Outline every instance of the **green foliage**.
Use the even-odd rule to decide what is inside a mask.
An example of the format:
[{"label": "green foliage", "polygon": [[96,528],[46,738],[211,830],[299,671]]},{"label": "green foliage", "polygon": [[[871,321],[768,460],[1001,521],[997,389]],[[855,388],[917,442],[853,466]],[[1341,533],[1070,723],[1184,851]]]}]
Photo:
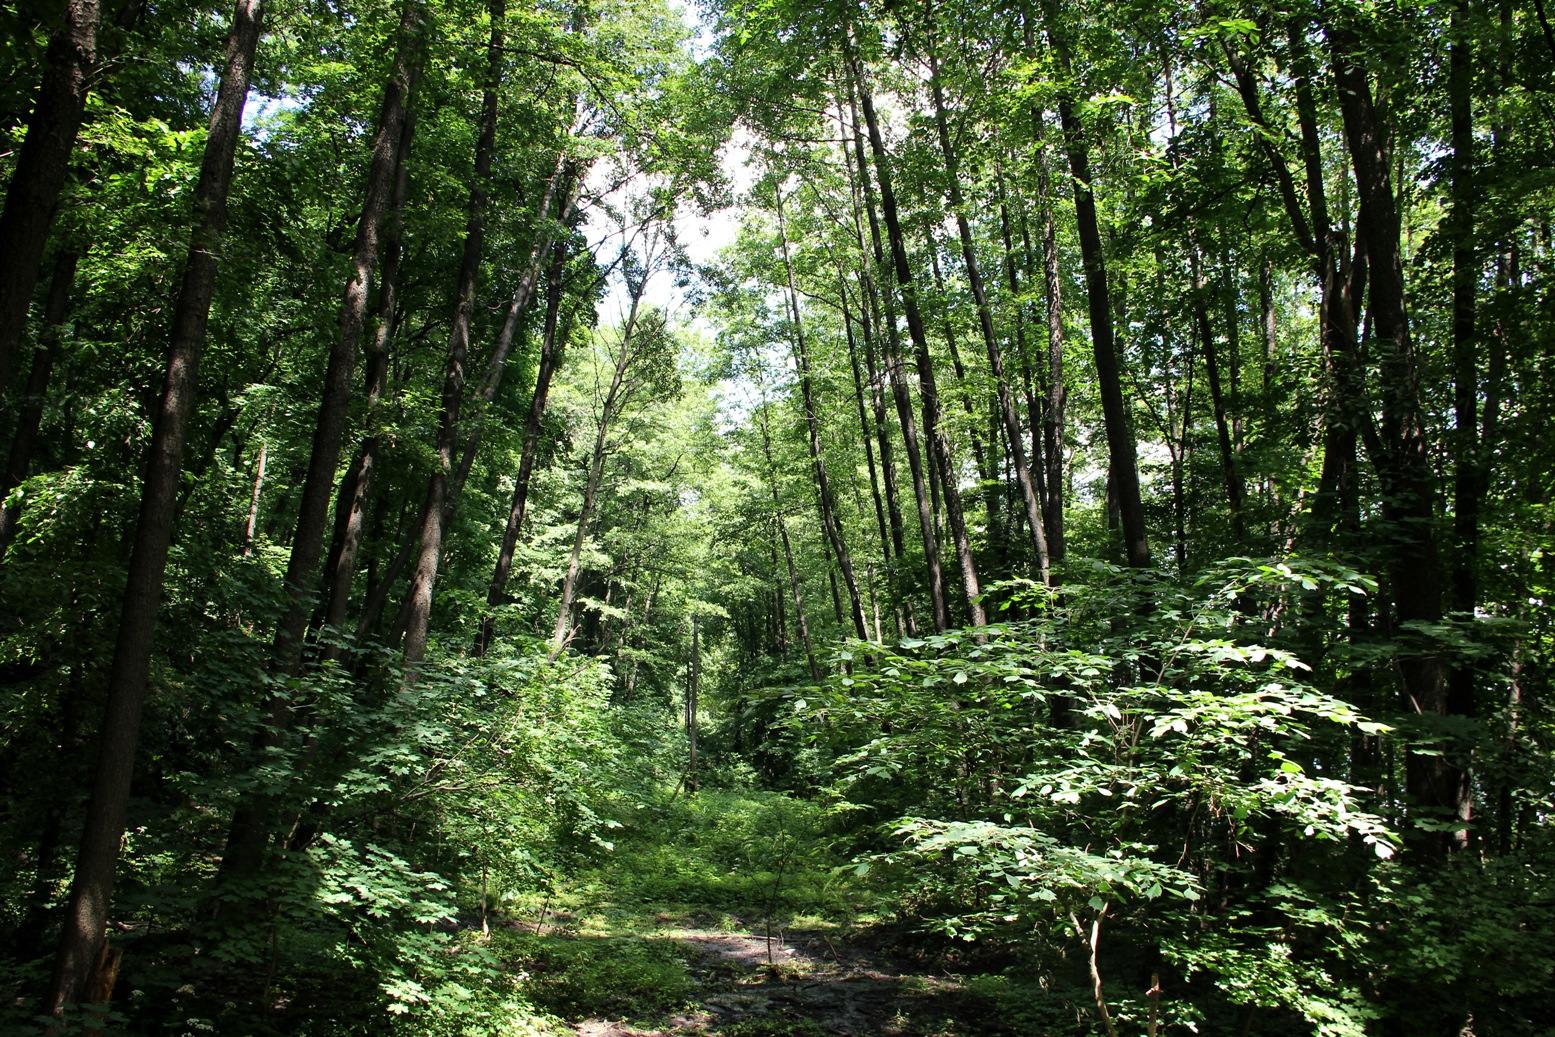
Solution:
[{"label": "green foliage", "polygon": [[684,949],[670,941],[627,936],[604,939],[584,937],[533,937],[509,931],[500,933],[493,942],[493,950],[520,970],[526,997],[549,1012],[568,1020],[591,1018],[636,1019],[658,1016],[683,1006],[689,992]]}]

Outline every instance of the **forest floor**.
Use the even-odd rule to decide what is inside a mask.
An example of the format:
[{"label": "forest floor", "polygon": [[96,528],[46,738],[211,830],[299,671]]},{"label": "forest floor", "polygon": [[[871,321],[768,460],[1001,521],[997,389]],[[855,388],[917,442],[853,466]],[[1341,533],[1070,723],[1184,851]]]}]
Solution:
[{"label": "forest floor", "polygon": [[895,934],[881,929],[774,930],[769,938],[762,923],[746,924],[738,917],[693,910],[685,913],[659,910],[622,929],[601,930],[567,913],[551,917],[549,926],[514,921],[506,943],[529,974],[532,993],[583,1037],[663,1037],[678,1034],[718,1037],[823,1037],[827,1035],[899,1035],[903,1037],[980,1037],[1022,1031],[1031,1011],[1010,1013],[1006,1002],[1016,992],[1002,972],[953,972],[944,964],[892,945]]},{"label": "forest floor", "polygon": [[971,945],[935,939],[874,911],[871,893],[847,858],[832,850],[809,806],[771,795],[704,794],[699,800],[626,827],[612,853],[564,881],[547,898],[512,903],[492,928],[489,949],[520,977],[524,997],[583,1037],[825,1037],[831,1035],[902,1037],[988,1037],[1076,1032],[1075,999],[1046,988],[1016,962],[990,958]]}]

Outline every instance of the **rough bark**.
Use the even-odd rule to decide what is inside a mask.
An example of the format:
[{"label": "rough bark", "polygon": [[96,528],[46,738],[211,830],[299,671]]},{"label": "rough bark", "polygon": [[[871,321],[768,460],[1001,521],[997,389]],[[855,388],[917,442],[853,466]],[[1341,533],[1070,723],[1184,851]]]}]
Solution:
[{"label": "rough bark", "polygon": [[101,0],[66,0],[64,25],[51,37],[45,56],[45,71],[0,213],[0,284],[0,390],[5,389],[22,342],[36,281],[81,123],[97,57],[97,35],[101,17]]},{"label": "rough bark", "polygon": [[49,1011],[58,1018],[67,1005],[82,1003],[90,993],[103,946],[116,864],[122,838],[167,558],[171,542],[183,452],[195,397],[199,358],[203,346],[227,217],[227,202],[263,12],[262,0],[238,0],[231,24],[221,78],[195,194],[194,222],[184,274],[173,314],[163,390],[155,418],[99,738],[98,755],[48,999]]}]

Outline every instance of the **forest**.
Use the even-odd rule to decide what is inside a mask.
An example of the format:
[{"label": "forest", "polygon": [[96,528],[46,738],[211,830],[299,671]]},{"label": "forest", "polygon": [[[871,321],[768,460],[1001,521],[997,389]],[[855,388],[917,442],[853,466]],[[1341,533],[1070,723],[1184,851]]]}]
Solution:
[{"label": "forest", "polygon": [[1170,1035],[1530,1037],[1555,1033],[1555,23],[1545,0],[3,0],[0,10],[0,730],[0,1033],[460,1037],[1132,1037]]}]

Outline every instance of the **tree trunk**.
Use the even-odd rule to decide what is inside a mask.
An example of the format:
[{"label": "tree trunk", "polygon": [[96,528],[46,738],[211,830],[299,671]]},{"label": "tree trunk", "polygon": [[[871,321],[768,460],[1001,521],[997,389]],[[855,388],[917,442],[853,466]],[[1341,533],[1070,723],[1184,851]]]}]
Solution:
[{"label": "tree trunk", "polygon": [[[1191,257],[1195,284],[1194,318],[1206,369],[1223,475],[1226,486],[1232,537],[1239,544],[1245,539],[1242,513],[1245,491],[1238,467],[1222,386],[1218,353],[1205,299],[1206,285],[1200,269],[1201,259],[1195,249]],[[1185,413],[1185,426],[1189,418]]]},{"label": "tree trunk", "polygon": [[1038,189],[1042,223],[1041,233],[1044,279],[1044,303],[1047,333],[1048,394],[1043,433],[1047,472],[1049,510],[1047,515],[1049,548],[1052,561],[1061,562],[1065,554],[1063,446],[1067,400],[1067,390],[1064,374],[1061,274],[1052,199],[1049,184],[1045,128],[1039,111],[1034,119],[1041,143],[1038,150]]},{"label": "tree trunk", "polygon": [[789,249],[780,188],[775,195],[780,241],[794,332],[794,341],[811,458],[825,534],[843,577],[848,594],[853,625],[860,641],[868,641],[869,637],[857,580],[849,550],[839,521],[822,450],[818,415],[816,410],[809,357],[805,341],[798,296]]},{"label": "tree trunk", "polygon": [[[304,479],[285,581],[285,607],[275,629],[270,665],[271,673],[284,678],[295,676],[302,666],[305,628],[312,612],[321,550],[349,408],[349,385],[356,351],[365,322],[369,288],[379,251],[381,230],[393,187],[395,167],[405,120],[413,56],[419,49],[424,15],[420,0],[406,0],[402,6],[397,53],[385,91],[369,165],[364,202],[353,247],[352,264],[338,319],[338,331],[329,356],[307,473]],[[239,802],[230,825],[217,885],[230,888],[239,877],[258,869],[269,834],[269,799],[264,793],[251,792]],[[283,744],[291,719],[290,695],[273,695],[264,707],[265,724],[258,737],[260,753]]]},{"label": "tree trunk", "polygon": [[[1136,446],[1123,393],[1108,278],[1095,203],[1086,132],[1074,110],[1070,86],[1059,96],[1058,109],[1071,171],[1078,232],[1085,275],[1093,350],[1108,444],[1109,468],[1122,526],[1127,562],[1132,567],[1148,567],[1151,563],[1140,490]],[[1072,82],[1073,76],[1067,43],[1063,36],[1056,0],[1044,0],[1046,28],[1063,77]]]},{"label": "tree trunk", "polygon": [[533,471],[538,455],[539,443],[551,382],[560,363],[566,340],[566,329],[560,326],[560,313],[565,287],[563,279],[566,264],[568,243],[565,235],[552,244],[541,352],[525,428],[519,468],[515,478],[514,491],[494,573],[488,591],[486,611],[482,618],[474,650],[475,656],[482,656],[488,650],[495,635],[495,610],[502,603],[527,505],[527,498]]},{"label": "tree trunk", "polygon": [[64,25],[52,35],[45,56],[45,71],[0,213],[0,280],[0,390],[5,389],[23,338],[35,284],[84,112],[91,77],[96,65],[97,34],[101,18],[101,0],[66,0]]},{"label": "tree trunk", "polygon": [[[383,258],[379,268],[379,287],[376,326],[364,378],[366,393],[366,431],[355,461],[344,478],[336,502],[336,528],[325,570],[325,627],[337,633],[344,630],[354,572],[364,536],[366,515],[372,499],[388,383],[390,351],[399,318],[398,275],[403,252],[403,217],[408,188],[410,157],[416,125],[415,101],[422,65],[420,59],[412,61],[407,89],[406,110],[396,159],[393,190],[383,242]],[[323,649],[324,660],[339,659],[342,647],[334,642]]]},{"label": "tree trunk", "polygon": [[[882,318],[885,334],[881,340],[882,358],[890,383],[911,474],[923,541],[931,604],[936,632],[942,632],[949,628],[949,616],[945,598],[942,568],[935,528],[935,523],[910,394],[903,368],[892,293],[889,288],[880,286],[871,272],[869,276],[870,287],[879,291],[884,312],[876,305],[876,314]],[[877,218],[874,186],[869,175],[857,113],[853,113],[854,141],[857,163],[871,235],[872,254],[866,253],[866,271],[876,271],[885,265],[884,248]],[[866,93],[861,70],[854,64],[854,86],[860,95]]]},{"label": "tree trunk", "polygon": [[424,658],[435,581],[439,567],[442,542],[452,512],[456,458],[460,440],[459,416],[465,388],[465,368],[473,317],[475,289],[481,263],[491,167],[495,151],[499,93],[504,59],[505,0],[488,0],[490,32],[480,128],[476,148],[474,170],[467,207],[467,227],[455,296],[455,312],[449,342],[442,398],[442,414],[436,442],[436,459],[426,498],[419,554],[407,596],[411,604],[404,641],[404,663],[410,667]]},{"label": "tree trunk", "polygon": [[[1474,143],[1471,101],[1472,77],[1472,44],[1467,21],[1467,0],[1459,0],[1452,14],[1452,27],[1457,37],[1450,45],[1449,97],[1451,110],[1452,174],[1452,205],[1448,220],[1453,238],[1453,353],[1455,433],[1453,447],[1455,456],[1452,603],[1456,612],[1472,616],[1478,601],[1479,512],[1484,485],[1477,409],[1479,386],[1475,295],[1481,267],[1476,258],[1474,198]],[[1474,673],[1472,664],[1459,662],[1452,669],[1449,692],[1455,712],[1474,712]]]},{"label": "tree trunk", "polygon": [[1005,543],[1005,535],[1000,504],[1000,475],[994,455],[997,435],[991,437],[989,450],[985,451],[977,426],[978,410],[969,391],[966,371],[957,346],[947,293],[938,257],[938,244],[933,234],[931,221],[924,219],[925,245],[937,294],[942,301],[942,323],[947,349],[950,355],[964,412],[969,416],[969,439],[980,484],[980,494],[983,498],[988,528],[987,536],[990,551],[1002,569]]},{"label": "tree trunk", "polygon": [[627,373],[637,354],[635,340],[646,279],[644,274],[631,288],[631,304],[614,364],[611,381],[601,405],[599,423],[592,452],[577,526],[561,590],[558,615],[551,642],[549,657],[554,663],[571,638],[571,614],[581,570],[581,554],[601,486],[610,428],[622,396]]},{"label": "tree trunk", "polygon": [[688,796],[695,793],[698,789],[697,760],[697,750],[700,667],[700,640],[699,617],[694,614],[691,618],[692,628],[692,642],[685,710],[688,745],[688,768],[685,781]]},{"label": "tree trunk", "polygon": [[839,279],[839,292],[845,333],[860,425],[882,553],[885,563],[889,565],[892,559],[892,549],[872,440],[875,432],[865,402],[865,397],[851,310],[849,306],[846,280]]},{"label": "tree trunk", "polygon": [[261,440],[260,451],[255,464],[255,472],[249,512],[244,532],[242,557],[250,557],[253,552],[260,504],[268,457],[268,440]]},{"label": "tree trunk", "polygon": [[950,137],[944,106],[943,90],[931,38],[929,55],[934,116],[943,158],[951,207],[957,224],[968,281],[975,303],[992,375],[995,380],[999,411],[1003,421],[1007,448],[1025,508],[1027,525],[1039,580],[1045,585],[1050,582],[1050,563],[1041,505],[1029,467],[1018,417],[980,268],[959,180],[959,164]]},{"label": "tree trunk", "polygon": [[195,198],[195,217],[184,275],[173,314],[163,393],[155,419],[100,734],[98,756],[48,1000],[49,1011],[58,1019],[66,1006],[83,1002],[91,990],[104,938],[116,863],[122,837],[167,558],[172,535],[182,459],[227,216],[227,201],[263,11],[262,0],[238,0],[230,29],[223,72],[212,115]]},{"label": "tree trunk", "polygon": [[[1363,215],[1358,228],[1365,240],[1370,274],[1369,310],[1372,333],[1384,351],[1380,371],[1381,417],[1379,443],[1367,445],[1381,488],[1384,522],[1392,529],[1390,568],[1394,608],[1399,623],[1441,621],[1443,592],[1434,508],[1436,486],[1405,297],[1400,218],[1397,211],[1383,129],[1375,110],[1367,74],[1355,61],[1361,42],[1352,30],[1329,21],[1323,26],[1330,46],[1346,140]],[[1441,755],[1410,754],[1407,765],[1409,791],[1426,809],[1438,809],[1467,824],[1471,800],[1467,774],[1454,760],[1454,748]],[[1449,713],[1444,661],[1438,651],[1427,648],[1401,650],[1398,660],[1406,707],[1429,717]],[[1466,842],[1466,831],[1460,829],[1451,840],[1428,840],[1440,850]]]},{"label": "tree trunk", "polygon": [[972,625],[979,627],[987,624],[981,601],[979,582],[964,523],[952,454],[946,432],[924,325],[918,306],[912,272],[906,250],[890,173],[888,157],[874,107],[872,94],[861,61],[854,59],[854,71],[875,163],[881,206],[899,291],[910,336],[915,349],[925,430],[933,465],[946,490],[946,515],[961,566],[963,585]]},{"label": "tree trunk", "polygon": [[68,312],[71,288],[79,256],[76,250],[65,248],[56,256],[45,313],[44,324],[38,345],[33,355],[29,376],[0,489],[0,553],[2,559],[14,536],[23,504],[22,500],[10,501],[11,494],[27,478],[35,443],[40,427],[52,371],[61,356],[59,329]]},{"label": "tree trunk", "polygon": [[[804,609],[800,585],[777,485],[776,468],[772,457],[770,431],[765,403],[762,408],[758,413],[761,426],[764,453],[767,463],[769,485],[773,502],[774,518],[777,524],[784,553],[795,612],[796,623],[800,633],[812,679],[819,683],[823,677],[815,656]],[[782,623],[781,598],[779,598],[779,622]]]}]

